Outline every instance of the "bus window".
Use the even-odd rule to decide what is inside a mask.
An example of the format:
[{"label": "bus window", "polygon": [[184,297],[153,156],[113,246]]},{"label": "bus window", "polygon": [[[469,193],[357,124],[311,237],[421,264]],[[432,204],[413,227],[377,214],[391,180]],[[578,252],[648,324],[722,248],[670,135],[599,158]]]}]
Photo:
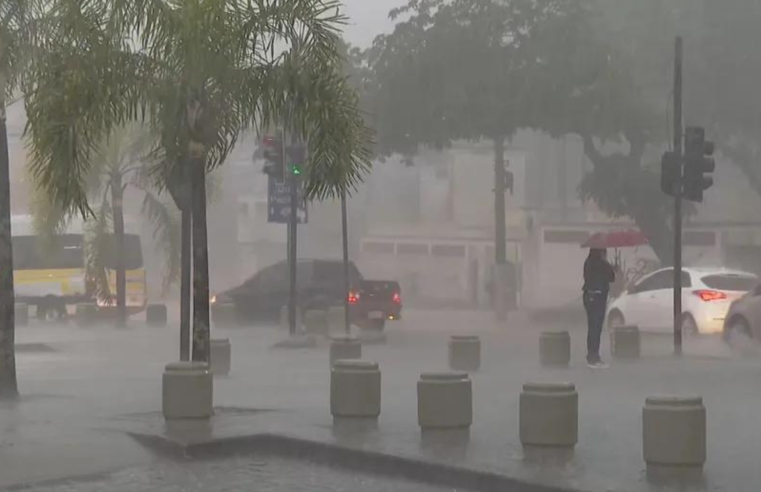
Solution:
[{"label": "bus window", "polygon": [[36,236],[16,236],[12,238],[13,246],[13,256],[14,270],[76,269],[84,267],[83,238],[78,234],[62,235],[55,238],[51,244],[43,247],[38,241]]},{"label": "bus window", "polygon": [[[125,270],[136,270],[143,267],[143,260],[140,236],[133,234],[125,234],[124,239],[124,264]],[[110,234],[107,249],[105,253],[104,260],[106,268],[115,269],[117,265],[114,252],[115,248],[114,236]]]}]

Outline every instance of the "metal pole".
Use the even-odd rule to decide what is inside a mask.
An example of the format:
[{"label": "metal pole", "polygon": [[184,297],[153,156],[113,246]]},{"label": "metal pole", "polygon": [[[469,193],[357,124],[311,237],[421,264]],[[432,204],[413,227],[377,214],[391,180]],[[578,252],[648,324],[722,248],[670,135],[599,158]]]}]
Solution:
[{"label": "metal pole", "polygon": [[682,264],[682,207],[683,177],[682,92],[682,83],[683,42],[681,37],[677,37],[675,41],[674,88],[674,119],[673,124],[674,150],[678,163],[678,170],[676,183],[674,216],[674,294],[673,310],[674,332],[674,355],[678,357],[682,355],[682,333],[681,329],[682,321],[682,278],[681,274]]},{"label": "metal pole", "polygon": [[351,326],[350,321],[348,295],[350,289],[349,274],[348,232],[347,208],[346,193],[343,189],[341,196],[342,228],[343,263],[344,285],[344,321],[346,334],[349,335],[351,331]]},{"label": "metal pole", "polygon": [[[298,205],[298,177],[287,169],[286,179],[290,182],[290,210],[289,225],[290,231],[289,254],[289,287],[290,291],[289,300],[289,332],[290,336],[295,336],[296,332],[297,287],[297,225],[298,217],[297,213]],[[288,158],[284,153],[284,161]]]}]

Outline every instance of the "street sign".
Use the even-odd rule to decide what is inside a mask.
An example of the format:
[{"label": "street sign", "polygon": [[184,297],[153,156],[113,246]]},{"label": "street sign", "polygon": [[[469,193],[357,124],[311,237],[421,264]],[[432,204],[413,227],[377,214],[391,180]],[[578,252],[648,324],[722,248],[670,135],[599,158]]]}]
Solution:
[{"label": "street sign", "polygon": [[[287,224],[289,220],[291,208],[290,201],[290,188],[292,181],[290,179],[285,181],[278,180],[268,177],[268,222]],[[299,199],[299,207],[297,211],[298,224],[304,224],[308,222],[308,210],[304,201]],[[299,191],[299,195],[302,195],[301,184],[301,180],[298,181]]]}]

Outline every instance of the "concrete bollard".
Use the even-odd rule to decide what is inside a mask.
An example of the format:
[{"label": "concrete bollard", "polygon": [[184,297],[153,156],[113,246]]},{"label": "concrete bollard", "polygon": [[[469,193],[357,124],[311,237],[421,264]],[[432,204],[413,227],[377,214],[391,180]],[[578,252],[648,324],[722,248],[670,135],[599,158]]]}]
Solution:
[{"label": "concrete bollard", "polygon": [[330,403],[331,413],[334,418],[373,418],[377,419],[380,414],[381,396],[381,375],[378,365],[373,362],[357,360],[337,360],[331,371]]},{"label": "concrete bollard", "polygon": [[318,310],[309,310],[304,313],[304,326],[307,334],[324,336],[328,336],[329,332],[328,319],[328,315],[326,311]]},{"label": "concrete bollard", "polygon": [[235,304],[231,303],[216,303],[211,306],[211,316],[213,324],[218,327],[230,328],[237,326],[237,313]]},{"label": "concrete bollard", "polygon": [[345,308],[342,306],[334,306],[329,308],[327,314],[327,320],[329,333],[336,333],[345,332],[345,314],[344,316]]},{"label": "concrete bollard", "polygon": [[166,327],[168,318],[166,305],[162,304],[152,304],[147,306],[146,311],[146,325],[153,327]]},{"label": "concrete bollard", "polygon": [[558,384],[548,384],[528,383],[523,386],[523,390],[520,396],[519,427],[521,443],[525,446],[558,447],[574,447],[578,441],[578,395],[574,385],[570,383]]},{"label": "concrete bollard", "polygon": [[213,412],[213,378],[207,363],[186,361],[167,364],[163,375],[162,394],[162,405],[163,415],[166,420],[189,419],[209,419]]},{"label": "concrete bollard", "polygon": [[93,303],[82,303],[76,305],[75,310],[75,316],[77,324],[81,326],[89,326],[95,323],[97,317],[98,311],[97,305]]},{"label": "concrete bollard", "polygon": [[473,420],[472,389],[471,381],[466,373],[431,373],[422,374],[417,384],[418,406],[418,423],[422,429],[461,429],[470,427]]},{"label": "concrete bollard", "polygon": [[[279,321],[280,327],[283,331],[288,332],[290,327],[289,320],[289,309],[287,305],[281,308],[280,313],[280,317]],[[301,310],[297,306],[296,313],[296,333],[302,333],[302,324],[303,323]]]},{"label": "concrete bollard", "polygon": [[231,345],[229,339],[212,339],[210,342],[210,371],[215,376],[225,376],[229,375],[231,368]]},{"label": "concrete bollard", "polygon": [[27,326],[29,318],[29,305],[22,303],[18,303],[14,305],[15,319],[15,326]]},{"label": "concrete bollard", "polygon": [[637,326],[624,326],[615,328],[611,332],[611,352],[614,358],[624,360],[635,360],[640,358],[641,350],[640,332]]},{"label": "concrete bollard", "polygon": [[566,331],[560,332],[542,332],[540,339],[540,361],[543,366],[552,367],[567,367],[570,362],[570,334]]},{"label": "concrete bollard", "polygon": [[450,369],[457,371],[479,371],[481,362],[481,345],[480,338],[476,336],[452,336],[449,341],[448,345],[449,365]]},{"label": "concrete bollard", "polygon": [[702,467],[706,460],[706,411],[701,397],[652,397],[647,399],[643,411],[643,457],[648,466],[665,467]]},{"label": "concrete bollard", "polygon": [[362,346],[360,341],[356,338],[352,336],[348,336],[344,335],[331,338],[330,355],[329,353],[331,369],[337,360],[348,359],[353,360],[362,358]]}]

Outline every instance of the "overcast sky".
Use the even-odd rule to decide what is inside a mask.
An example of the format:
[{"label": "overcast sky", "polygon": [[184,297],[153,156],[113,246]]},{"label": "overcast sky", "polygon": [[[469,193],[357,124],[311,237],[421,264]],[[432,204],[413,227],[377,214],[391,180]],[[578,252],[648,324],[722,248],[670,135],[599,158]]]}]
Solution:
[{"label": "overcast sky", "polygon": [[345,37],[351,44],[365,47],[370,45],[374,37],[382,32],[389,32],[393,27],[393,23],[388,18],[388,13],[391,9],[406,4],[408,0],[343,0],[345,7],[345,14],[350,17],[349,25],[345,29]]}]

